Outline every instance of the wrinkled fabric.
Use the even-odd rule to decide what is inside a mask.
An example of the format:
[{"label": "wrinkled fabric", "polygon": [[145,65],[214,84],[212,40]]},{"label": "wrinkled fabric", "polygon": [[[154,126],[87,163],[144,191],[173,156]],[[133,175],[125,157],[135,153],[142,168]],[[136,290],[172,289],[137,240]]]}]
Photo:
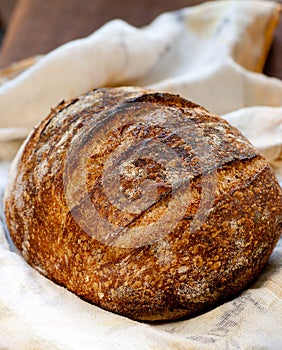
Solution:
[{"label": "wrinkled fabric", "polygon": [[[202,105],[212,112],[220,115],[241,130],[266,157],[279,177],[282,171],[282,81],[267,77],[261,73],[279,16],[279,6],[271,1],[230,1],[212,2],[162,15],[145,28],[137,29],[120,20],[111,21],[88,37],[68,43],[40,58],[29,68],[13,79],[2,81],[0,88],[0,187],[1,199],[7,182],[7,174],[10,162],[20,144],[34,126],[40,122],[49,111],[63,99],[68,99],[93,88],[104,86],[137,85],[175,93]],[[255,283],[237,297],[210,311],[190,319],[159,324],[148,324],[134,321],[111,313],[89,304],[44,277],[28,265],[12,246],[5,232],[2,207],[0,207],[0,349],[37,349],[41,350],[90,349],[156,350],[163,349],[188,350],[249,349],[281,349],[282,341],[282,241],[278,243],[265,268]]]}]

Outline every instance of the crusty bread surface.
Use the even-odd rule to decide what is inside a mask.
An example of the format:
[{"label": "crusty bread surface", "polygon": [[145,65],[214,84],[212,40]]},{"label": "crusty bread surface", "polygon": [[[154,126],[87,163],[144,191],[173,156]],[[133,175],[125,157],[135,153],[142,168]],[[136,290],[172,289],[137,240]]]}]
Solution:
[{"label": "crusty bread surface", "polygon": [[129,87],[96,89],[70,101],[60,103],[29,136],[13,163],[5,196],[5,216],[11,238],[28,263],[48,278],[88,301],[107,310],[138,320],[155,321],[176,319],[196,315],[236,295],[249,285],[260,273],[279,238],[282,226],[282,200],[281,189],[272,170],[263,157],[240,132],[221,118],[208,112],[203,108],[176,95]]}]

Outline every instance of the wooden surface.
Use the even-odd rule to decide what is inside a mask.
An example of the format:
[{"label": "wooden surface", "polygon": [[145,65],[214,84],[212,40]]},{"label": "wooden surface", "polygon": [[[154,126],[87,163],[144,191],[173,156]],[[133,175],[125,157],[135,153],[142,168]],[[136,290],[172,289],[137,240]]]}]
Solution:
[{"label": "wooden surface", "polygon": [[[6,32],[0,52],[0,67],[6,67],[12,63],[34,55],[46,53],[60,45],[70,40],[88,35],[95,30],[110,20],[116,18],[121,18],[135,26],[139,27],[147,24],[159,14],[165,11],[171,11],[182,7],[194,5],[205,1],[202,0],[83,0],[0,0],[0,17],[6,28]],[[267,61],[265,69],[265,73],[271,76],[282,78],[282,19],[276,31],[274,42]],[[282,0],[277,1],[282,4]]]},{"label": "wooden surface", "polygon": [[13,13],[14,8],[16,4],[17,0],[0,0],[0,25],[7,27],[9,23]]},{"label": "wooden surface", "polygon": [[265,73],[268,75],[282,79],[282,0],[277,1],[281,4],[281,8],[280,21],[279,25],[276,30],[274,37],[273,45],[272,46],[265,67]]}]

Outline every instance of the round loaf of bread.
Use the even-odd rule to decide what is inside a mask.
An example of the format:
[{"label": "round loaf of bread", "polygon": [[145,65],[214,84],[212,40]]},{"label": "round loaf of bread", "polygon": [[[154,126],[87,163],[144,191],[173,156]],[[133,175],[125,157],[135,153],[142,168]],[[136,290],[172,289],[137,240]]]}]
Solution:
[{"label": "round loaf of bread", "polygon": [[11,169],[9,182],[5,195],[5,213],[7,225],[12,239],[28,263],[48,278],[88,301],[107,310],[138,320],[170,320],[198,314],[236,295],[249,285],[261,271],[279,238],[282,227],[282,198],[281,189],[271,168],[260,154],[241,133],[221,118],[208,112],[203,108],[176,95],[129,87],[96,89],[70,101],[59,104],[40,125],[33,130],[15,159]]}]

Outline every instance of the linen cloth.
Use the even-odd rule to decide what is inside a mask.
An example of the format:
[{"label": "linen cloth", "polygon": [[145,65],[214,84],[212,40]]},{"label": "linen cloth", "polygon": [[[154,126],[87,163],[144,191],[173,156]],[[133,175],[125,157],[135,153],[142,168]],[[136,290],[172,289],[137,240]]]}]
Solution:
[{"label": "linen cloth", "polygon": [[[120,20],[110,22],[88,37],[68,43],[39,59],[35,64],[15,78],[2,82],[0,89],[0,190],[3,194],[7,180],[10,161],[19,145],[33,127],[61,100],[73,97],[90,89],[103,86],[136,85],[177,93],[204,106],[211,111],[221,115],[238,128],[264,153],[278,175],[282,174],[282,81],[261,74],[279,16],[279,6],[271,1],[230,1],[212,2],[162,15],[145,28],[137,29]],[[0,349],[43,349],[98,349],[149,350],[170,349],[175,350],[204,349],[249,349],[282,349],[282,242],[279,242],[258,280],[238,297],[200,316],[185,320],[158,324],[140,323],[111,313],[89,304],[45,278],[27,264],[24,259],[13,250],[4,229],[3,219],[0,223]]]}]

